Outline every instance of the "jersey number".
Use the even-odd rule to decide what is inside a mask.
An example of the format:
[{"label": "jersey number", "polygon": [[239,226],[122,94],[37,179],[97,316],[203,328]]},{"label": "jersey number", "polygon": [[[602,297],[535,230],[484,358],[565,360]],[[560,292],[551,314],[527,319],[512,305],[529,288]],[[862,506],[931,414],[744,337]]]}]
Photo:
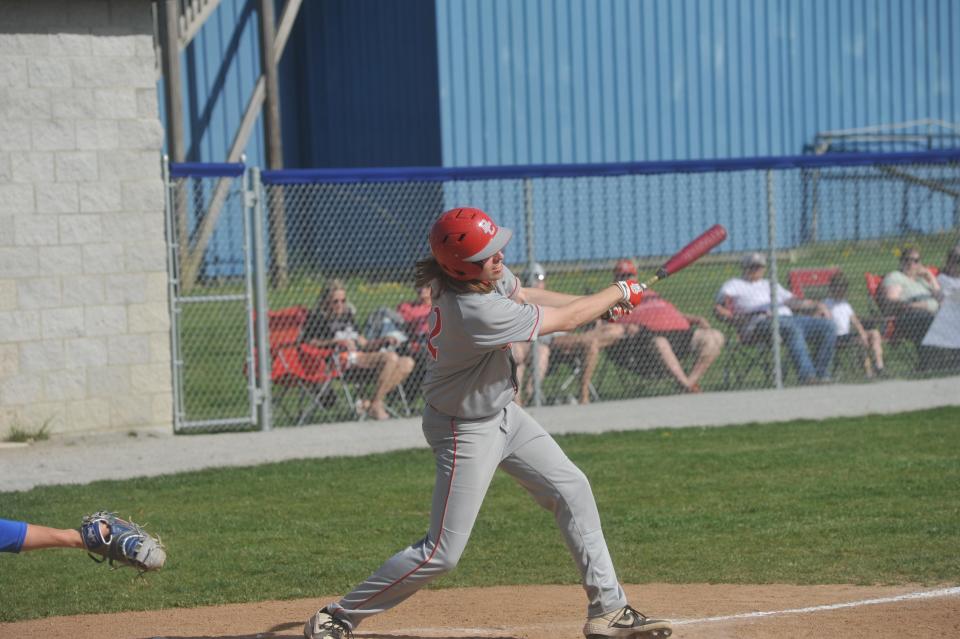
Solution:
[{"label": "jersey number", "polygon": [[436,361],[438,357],[438,351],[432,340],[441,332],[442,327],[441,316],[439,307],[432,307],[436,317],[434,326],[430,333],[427,343],[428,350],[433,360]]}]

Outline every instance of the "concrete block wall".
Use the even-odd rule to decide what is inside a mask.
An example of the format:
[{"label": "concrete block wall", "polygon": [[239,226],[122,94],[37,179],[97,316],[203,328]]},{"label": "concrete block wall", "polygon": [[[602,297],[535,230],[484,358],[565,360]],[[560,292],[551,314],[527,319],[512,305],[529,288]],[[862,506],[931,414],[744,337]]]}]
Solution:
[{"label": "concrete block wall", "polygon": [[33,432],[45,424],[51,433],[171,427],[172,404],[163,190],[161,164],[163,133],[158,111],[158,62],[154,51],[151,3],[144,0],[0,0],[0,441],[15,428]]}]

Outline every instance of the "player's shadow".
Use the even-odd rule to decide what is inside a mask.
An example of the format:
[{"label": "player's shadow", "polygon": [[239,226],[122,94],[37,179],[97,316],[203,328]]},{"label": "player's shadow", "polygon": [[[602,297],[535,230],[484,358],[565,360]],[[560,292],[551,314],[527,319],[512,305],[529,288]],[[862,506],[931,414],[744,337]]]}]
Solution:
[{"label": "player's shadow", "polygon": [[[514,635],[504,635],[500,636],[488,635],[479,636],[463,635],[451,636],[395,634],[373,633],[353,633],[357,639],[522,639]],[[277,633],[271,630],[266,632],[238,635],[219,635],[185,636],[164,635],[162,639],[283,639],[302,637],[301,632],[291,633],[285,632]],[[161,639],[155,636],[142,638],[145,639]]]},{"label": "player's shadow", "polygon": [[497,636],[491,635],[476,636],[466,635],[461,635],[445,637],[433,635],[408,635],[373,633],[354,633],[354,637],[365,639],[522,639],[514,635],[501,635]]},{"label": "player's shadow", "polygon": [[[283,639],[301,637],[302,622],[289,622],[276,625],[263,632],[240,635],[169,636],[165,636],[161,639]],[[449,636],[397,634],[357,632],[353,635],[358,639],[522,639],[513,635],[503,635],[499,636],[489,635],[477,636],[465,635]],[[160,639],[155,637],[143,639]]]}]

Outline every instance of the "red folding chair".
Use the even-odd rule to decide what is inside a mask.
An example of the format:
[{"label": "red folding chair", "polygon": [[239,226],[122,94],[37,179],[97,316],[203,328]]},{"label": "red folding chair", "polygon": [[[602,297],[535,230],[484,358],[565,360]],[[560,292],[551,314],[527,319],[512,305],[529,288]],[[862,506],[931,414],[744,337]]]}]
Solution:
[{"label": "red folding chair", "polygon": [[[304,306],[293,306],[268,312],[268,335],[271,357],[271,383],[274,389],[273,396],[275,406],[292,421],[299,425],[304,424],[319,411],[331,409],[336,403],[337,397],[331,384],[340,376],[339,367],[331,361],[335,353],[330,349],[321,349],[308,344],[300,344],[300,332],[309,312]],[[292,393],[295,397],[295,402],[285,401]]]},{"label": "red folding chair", "polygon": [[271,351],[286,346],[292,345],[298,342],[301,329],[307,318],[308,310],[302,306],[293,306],[268,312],[268,335]]},{"label": "red folding chair", "polygon": [[814,268],[794,269],[790,271],[788,276],[790,289],[794,296],[801,298],[823,299],[826,295],[831,278],[840,270],[837,266],[827,268]]}]

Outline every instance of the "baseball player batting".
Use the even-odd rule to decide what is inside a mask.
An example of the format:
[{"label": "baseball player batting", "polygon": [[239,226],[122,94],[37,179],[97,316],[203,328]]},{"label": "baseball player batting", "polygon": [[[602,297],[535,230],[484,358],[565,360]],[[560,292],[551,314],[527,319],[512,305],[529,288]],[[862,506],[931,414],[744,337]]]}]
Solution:
[{"label": "baseball player batting", "polygon": [[646,286],[631,280],[617,283],[589,296],[575,296],[535,288],[523,289],[518,278],[505,267],[503,250],[513,234],[477,208],[458,208],[443,213],[433,225],[429,238],[432,255],[416,264],[416,286],[432,286],[433,300],[428,344],[429,357],[423,388],[426,405],[421,426],[437,462],[429,529],[426,536],[389,558],[374,574],[341,599],[322,608],[308,620],[303,631],[306,639],[344,639],[366,618],[398,605],[432,580],[454,569],[461,557],[494,472],[499,468],[511,475],[542,506],[552,512],[580,573],[588,601],[583,631],[587,638],[657,639],[671,636],[670,622],[649,618],[630,607],[619,583],[602,532],[599,514],[588,480],[537,421],[514,402],[518,391],[510,343],[536,340],[539,335],[572,330],[615,309],[638,304]]}]

